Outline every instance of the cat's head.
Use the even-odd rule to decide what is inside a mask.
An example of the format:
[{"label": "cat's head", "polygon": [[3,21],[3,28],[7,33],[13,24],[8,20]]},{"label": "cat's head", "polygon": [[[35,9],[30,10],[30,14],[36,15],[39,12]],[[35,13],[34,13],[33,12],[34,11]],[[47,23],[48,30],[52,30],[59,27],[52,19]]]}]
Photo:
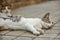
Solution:
[{"label": "cat's head", "polygon": [[46,13],[43,17],[42,20],[45,27],[46,24],[46,28],[51,28],[53,24],[53,23],[50,18],[50,13]]},{"label": "cat's head", "polygon": [[10,9],[9,5],[5,5],[3,6],[2,7],[1,12],[5,14],[7,16],[11,16],[11,7]]}]

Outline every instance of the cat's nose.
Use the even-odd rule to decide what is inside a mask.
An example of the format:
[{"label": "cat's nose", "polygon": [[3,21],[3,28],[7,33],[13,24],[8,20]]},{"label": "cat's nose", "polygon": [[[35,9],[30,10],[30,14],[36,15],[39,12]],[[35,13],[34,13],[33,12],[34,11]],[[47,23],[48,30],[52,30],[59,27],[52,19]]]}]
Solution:
[{"label": "cat's nose", "polygon": [[8,11],[4,12],[7,13],[8,13]]}]

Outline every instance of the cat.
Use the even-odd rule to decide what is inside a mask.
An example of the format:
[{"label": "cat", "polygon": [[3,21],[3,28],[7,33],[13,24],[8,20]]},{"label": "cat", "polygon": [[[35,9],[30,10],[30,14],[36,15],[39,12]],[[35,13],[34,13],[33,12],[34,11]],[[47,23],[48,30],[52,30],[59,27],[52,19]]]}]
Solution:
[{"label": "cat", "polygon": [[0,11],[0,17],[4,17],[13,16],[11,14],[11,10],[6,4],[4,7],[3,5]]},{"label": "cat", "polygon": [[[7,19],[5,20],[1,18],[0,19],[0,28],[7,29],[20,29],[29,31],[36,35],[38,35],[45,32],[44,31],[42,28],[44,28],[42,27],[48,28],[52,27],[53,23],[51,21],[49,17],[50,15],[50,13],[46,13],[42,18],[27,18],[20,16],[20,18],[18,22],[14,21],[10,20],[12,19]],[[12,17],[11,16],[11,18],[12,18]],[[14,19],[14,18],[13,17],[13,19]]]},{"label": "cat", "polygon": [[44,18],[27,18],[20,16],[15,16],[11,15],[11,11],[9,7],[8,6],[4,6],[3,8],[2,6],[2,10],[0,14],[0,28],[5,29],[18,29],[27,30],[31,32],[36,35],[39,35],[40,33],[44,33],[44,30],[41,28],[50,28],[53,24],[50,19],[50,17],[49,19],[50,13],[46,13],[43,17]]}]

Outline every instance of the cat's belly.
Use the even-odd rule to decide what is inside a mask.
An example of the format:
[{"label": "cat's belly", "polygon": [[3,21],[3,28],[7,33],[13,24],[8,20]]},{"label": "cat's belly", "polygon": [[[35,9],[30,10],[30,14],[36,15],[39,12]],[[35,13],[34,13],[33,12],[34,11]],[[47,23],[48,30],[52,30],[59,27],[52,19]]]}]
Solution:
[{"label": "cat's belly", "polygon": [[8,28],[15,29],[25,29],[25,25],[19,24],[14,25],[16,24],[14,24],[12,24],[8,26]]},{"label": "cat's belly", "polygon": [[39,18],[26,18],[22,21],[25,23],[28,23],[32,25],[34,25],[40,22],[42,20]]},{"label": "cat's belly", "polygon": [[16,23],[15,21],[15,23],[13,22],[9,24],[9,28],[16,29],[26,29],[26,25],[25,24],[29,23],[30,25],[34,25],[33,26],[41,21],[41,19],[37,18],[22,18],[24,19],[20,19],[22,20]]},{"label": "cat's belly", "polygon": [[4,26],[6,27],[6,25],[8,29],[25,29],[25,25],[21,23],[17,22],[5,22]]}]

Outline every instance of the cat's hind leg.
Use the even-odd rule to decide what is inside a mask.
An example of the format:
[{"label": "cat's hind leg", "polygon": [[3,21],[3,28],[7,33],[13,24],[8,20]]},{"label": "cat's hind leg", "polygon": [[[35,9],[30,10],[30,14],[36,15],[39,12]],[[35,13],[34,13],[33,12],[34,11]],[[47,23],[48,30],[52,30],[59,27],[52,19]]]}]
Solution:
[{"label": "cat's hind leg", "polygon": [[27,24],[25,24],[27,30],[32,32],[33,34],[38,35],[40,34],[40,32],[36,30],[33,26],[34,25],[30,25],[28,22]]}]

